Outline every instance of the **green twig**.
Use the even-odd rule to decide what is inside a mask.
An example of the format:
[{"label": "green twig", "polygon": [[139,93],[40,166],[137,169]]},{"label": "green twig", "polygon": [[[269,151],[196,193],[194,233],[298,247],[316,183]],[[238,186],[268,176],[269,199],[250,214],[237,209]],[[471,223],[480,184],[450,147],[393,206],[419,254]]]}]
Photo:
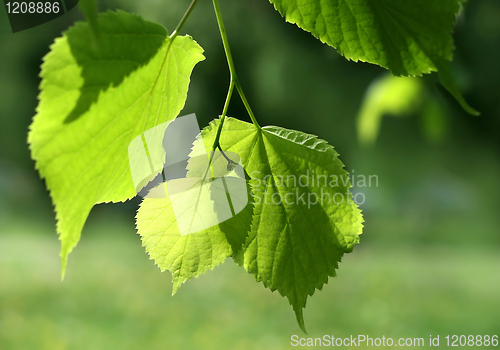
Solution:
[{"label": "green twig", "polygon": [[252,121],[255,126],[260,130],[261,128],[256,119],[244,94],[241,86],[238,79],[236,77],[236,88],[239,94]]},{"label": "green twig", "polygon": [[234,81],[233,77],[231,77],[230,84],[228,92],[224,106],[223,111],[220,117],[220,121],[215,139],[213,145],[212,149],[214,152],[219,145],[220,139],[220,137],[224,122],[229,105],[235,85],[235,81]]},{"label": "green twig", "polygon": [[[260,130],[261,128],[256,119],[243,92],[242,88],[239,82],[236,72],[226,32],[218,0],[213,0],[213,3],[222,40],[230,72],[231,80],[237,90],[254,125]],[[224,121],[224,118],[221,118],[221,124],[219,127],[220,131],[222,129],[222,125]],[[218,132],[218,138],[216,138],[217,142],[220,136]]]},{"label": "green twig", "polygon": [[193,0],[185,13],[183,17],[179,23],[176,28],[169,37],[169,38],[173,40],[178,34],[187,20],[194,8],[198,0]]}]

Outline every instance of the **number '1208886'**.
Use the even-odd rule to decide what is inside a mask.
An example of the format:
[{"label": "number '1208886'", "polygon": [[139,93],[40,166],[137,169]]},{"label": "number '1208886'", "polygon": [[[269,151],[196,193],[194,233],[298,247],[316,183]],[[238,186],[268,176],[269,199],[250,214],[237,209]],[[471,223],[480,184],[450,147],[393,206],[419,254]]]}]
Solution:
[{"label": "number '1208886'", "polygon": [[37,13],[39,14],[44,13],[59,13],[60,9],[58,2],[10,2],[6,4],[8,14],[23,13],[21,14],[30,13],[32,14]]},{"label": "number '1208886'", "polygon": [[498,339],[498,335],[492,335],[494,336],[486,335],[483,336],[479,335],[476,336],[472,335],[453,335],[451,336],[449,335],[445,337],[447,341],[447,346],[462,346],[460,347],[469,346],[498,346],[499,342]]}]

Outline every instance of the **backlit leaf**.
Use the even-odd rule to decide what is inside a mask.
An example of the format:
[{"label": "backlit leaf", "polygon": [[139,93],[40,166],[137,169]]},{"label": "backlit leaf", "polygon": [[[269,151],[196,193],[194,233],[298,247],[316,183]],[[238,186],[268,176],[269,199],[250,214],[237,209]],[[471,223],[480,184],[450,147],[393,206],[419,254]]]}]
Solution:
[{"label": "backlit leaf", "polygon": [[29,140],[33,158],[41,175],[45,180],[55,206],[58,232],[60,237],[63,274],[65,269],[67,256],[78,242],[83,226],[92,207],[97,203],[125,201],[136,195],[128,162],[128,145],[135,137],[154,126],[175,118],[184,106],[191,72],[196,63],[204,59],[201,47],[190,37],[178,37],[172,41],[167,36],[166,30],[160,25],[148,22],[137,16],[118,11],[101,14],[98,18],[99,36],[98,46],[94,45],[89,24],[80,22],[70,29],[52,45],[50,53],[45,56],[41,74],[42,79],[37,112],[30,129]]}]

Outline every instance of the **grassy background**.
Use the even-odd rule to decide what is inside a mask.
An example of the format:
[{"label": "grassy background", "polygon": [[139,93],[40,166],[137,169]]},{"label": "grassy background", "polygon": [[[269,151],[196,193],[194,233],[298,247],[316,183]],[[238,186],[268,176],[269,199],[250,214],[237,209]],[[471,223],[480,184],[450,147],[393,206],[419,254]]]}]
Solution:
[{"label": "grassy background", "polygon": [[[59,281],[58,243],[54,237],[38,234],[40,230],[52,230],[48,227],[14,224],[6,229],[8,233],[0,237],[0,344],[2,349],[218,349],[290,349],[290,336],[295,334],[304,337],[296,323],[291,309],[280,296],[265,289],[231,261],[184,285],[175,296],[171,296],[171,276],[167,273],[162,274],[147,257],[133,228],[108,219],[106,223],[97,219],[90,223],[89,235],[85,236],[72,256],[65,281]],[[500,282],[497,277],[500,260],[497,249],[487,248],[480,249],[436,247],[425,247],[420,249],[359,246],[343,260],[339,275],[309,300],[305,315],[310,337],[321,337],[326,334],[342,337],[361,334],[377,337],[421,337],[428,341],[429,336],[444,336],[454,334],[499,334]]]}]

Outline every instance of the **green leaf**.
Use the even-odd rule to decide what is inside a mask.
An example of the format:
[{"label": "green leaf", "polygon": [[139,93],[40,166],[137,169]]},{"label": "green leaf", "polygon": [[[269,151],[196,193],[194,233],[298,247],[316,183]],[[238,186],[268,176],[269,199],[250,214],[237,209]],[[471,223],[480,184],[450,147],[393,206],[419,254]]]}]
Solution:
[{"label": "green leaf", "polygon": [[[249,236],[246,243],[243,259],[245,269],[272,291],[277,290],[288,299],[296,314],[299,325],[305,330],[302,311],[306,304],[306,298],[327,283],[329,276],[333,276],[344,253],[352,251],[354,245],[358,243],[362,228],[362,217],[360,211],[351,198],[348,174],[333,147],[312,135],[272,126],[259,129],[253,125],[227,117],[223,126],[220,142],[222,150],[233,152],[240,156],[243,166],[250,177],[254,203],[253,218]],[[213,144],[219,120],[201,132],[207,149]]]},{"label": "green leaf", "polygon": [[337,49],[337,51],[349,60],[367,62],[379,65],[390,70],[395,76],[418,76],[438,70],[442,83],[469,114],[478,115],[477,111],[468,106],[451,78],[447,64],[453,57],[453,41],[451,35],[461,0],[441,0],[437,1],[419,0],[373,0],[269,0],[288,22],[297,24],[301,28],[311,33],[323,42]]},{"label": "green leaf", "polygon": [[436,66],[438,69],[438,75],[441,83],[455,99],[465,111],[471,115],[475,116],[479,116],[480,112],[471,107],[466,101],[460,92],[455,82],[452,77],[450,65],[448,61],[442,60],[436,60]]},{"label": "green leaf", "polygon": [[[169,180],[153,189],[142,202],[136,218],[137,229],[142,238],[143,246],[162,271],[171,270],[173,281],[173,294],[186,281],[201,274],[223,262],[226,258],[239,253],[244,244],[251,224],[252,214],[252,206],[249,188],[238,157],[231,155],[231,161],[235,161],[236,167],[228,167],[228,162],[221,152],[210,152],[211,148],[206,149],[203,140],[199,137],[195,142],[188,161],[186,178]],[[212,157],[210,161],[209,153]]]},{"label": "green leaf", "polygon": [[97,49],[97,43],[99,39],[99,35],[98,14],[97,5],[96,0],[80,0],[78,4],[80,8],[84,14],[90,27],[92,38],[95,43]]},{"label": "green leaf", "polygon": [[190,37],[177,37],[173,42],[168,38],[166,31],[162,26],[148,22],[139,17],[119,11],[100,14],[97,20],[100,34],[99,49],[93,48],[91,30],[87,23],[77,23],[52,45],[50,53],[45,56],[41,74],[42,79],[37,112],[30,129],[29,140],[33,159],[50,192],[56,210],[57,228],[61,242],[62,271],[64,275],[67,257],[78,241],[84,224],[92,207],[97,203],[124,201],[136,195],[128,162],[128,147],[131,140],[150,128],[175,118],[184,106],[191,72],[196,63],[204,59],[201,47]]},{"label": "green leaf", "polygon": [[[165,189],[166,184],[159,185],[162,187],[153,190],[163,190],[168,194],[163,198],[145,198],[141,204],[136,219],[137,230],[148,253],[162,271],[169,270],[172,274],[174,295],[184,282],[203,273],[225,261],[229,257],[237,254],[244,244],[251,223],[252,213],[252,207],[251,202],[240,212],[228,220],[192,233],[183,233],[181,227],[193,220],[201,221],[200,216],[209,216],[216,213],[213,207],[217,204],[207,199],[205,195],[200,202],[196,203],[199,198],[197,189],[201,188],[207,194],[215,189],[208,184],[204,186],[198,182],[189,184],[184,193],[178,193],[174,196]],[[186,216],[177,215],[179,209],[188,211],[194,208],[197,214],[190,213]],[[169,186],[177,185],[182,186],[179,182],[190,179],[169,180]],[[180,208],[176,210],[172,206],[180,203]]]},{"label": "green leaf", "polygon": [[412,113],[418,108],[423,97],[424,89],[422,81],[420,79],[409,77],[395,77],[389,74],[374,81],[369,87],[365,96],[359,113],[357,117],[357,122],[358,136],[361,143],[366,144],[373,144],[378,135],[383,115],[390,114],[396,116]]},{"label": "green leaf", "polygon": [[405,1],[395,0],[333,0],[329,1],[315,0],[269,0],[288,22],[295,23],[303,29],[310,32],[323,42],[335,48],[348,59],[355,61],[364,61],[376,64],[391,70],[395,75],[419,75],[435,70],[434,56],[452,60],[453,44],[451,34],[459,4],[458,0],[442,0],[438,1],[418,0]]}]

